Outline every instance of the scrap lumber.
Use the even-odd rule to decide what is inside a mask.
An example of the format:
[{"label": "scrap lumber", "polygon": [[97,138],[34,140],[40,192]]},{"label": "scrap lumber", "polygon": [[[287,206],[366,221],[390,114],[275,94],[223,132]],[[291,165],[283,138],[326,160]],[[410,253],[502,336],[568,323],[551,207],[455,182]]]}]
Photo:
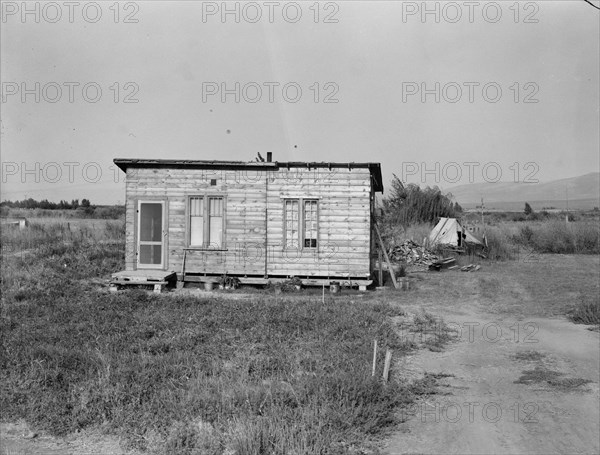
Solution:
[{"label": "scrap lumber", "polygon": [[439,271],[444,268],[448,268],[454,265],[455,265],[456,259],[452,257],[448,257],[441,260],[439,260],[431,264],[429,267],[430,270],[434,270]]},{"label": "scrap lumber", "polygon": [[424,247],[411,240],[407,240],[397,245],[391,246],[388,250],[388,254],[391,260],[404,263],[412,268],[425,270],[433,263],[440,259],[436,254]]}]

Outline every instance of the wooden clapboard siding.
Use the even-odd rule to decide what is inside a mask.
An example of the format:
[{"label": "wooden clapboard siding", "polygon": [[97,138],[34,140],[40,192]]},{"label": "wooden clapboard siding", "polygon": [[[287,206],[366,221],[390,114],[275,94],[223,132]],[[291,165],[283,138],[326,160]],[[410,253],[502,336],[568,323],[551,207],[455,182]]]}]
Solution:
[{"label": "wooden clapboard siding", "polygon": [[[165,268],[179,272],[182,266],[184,248],[188,247],[188,197],[202,195],[226,197],[224,251],[188,251],[185,264],[186,273],[210,274],[279,275],[345,277],[368,277],[371,270],[372,235],[371,231],[372,191],[370,170],[365,168],[307,169],[299,168],[259,171],[184,169],[133,167],[127,169],[126,235],[127,247],[126,268],[133,271],[136,267],[136,219],[137,201],[156,198],[167,200],[168,214],[168,248]],[[286,198],[316,199],[318,203],[318,249],[284,250],[284,202]]]},{"label": "wooden clapboard siding", "polygon": [[318,202],[318,238],[319,246],[317,250],[306,249],[297,252],[274,248],[268,262],[268,273],[303,276],[368,276],[370,271],[369,259],[370,245],[370,201],[369,197],[371,189],[370,174],[367,169],[355,169],[351,171],[340,169],[330,178],[310,179],[311,170],[295,169],[290,173],[299,177],[296,181],[301,183],[293,185],[294,179],[286,178],[286,171],[280,172],[269,184],[268,205],[269,243],[284,245],[284,198],[316,198]]}]

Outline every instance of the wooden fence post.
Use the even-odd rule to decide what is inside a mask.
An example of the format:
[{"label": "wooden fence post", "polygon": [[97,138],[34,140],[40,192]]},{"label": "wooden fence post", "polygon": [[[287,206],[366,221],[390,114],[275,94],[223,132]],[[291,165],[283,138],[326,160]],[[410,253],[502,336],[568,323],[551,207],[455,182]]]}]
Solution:
[{"label": "wooden fence post", "polygon": [[381,247],[383,251],[385,259],[387,263],[388,267],[395,289],[398,289],[398,284],[396,278],[395,273],[392,267],[389,257],[382,239],[380,231],[376,222],[374,225],[379,241]]},{"label": "wooden fence post", "polygon": [[373,359],[372,366],[372,375],[374,378],[376,370],[376,365],[377,347],[377,341],[375,338],[374,343]]},{"label": "wooden fence post", "polygon": [[391,366],[392,351],[388,349],[387,348],[386,354],[384,367],[383,378],[384,382],[388,382],[389,376],[390,364]]},{"label": "wooden fence post", "polygon": [[380,244],[380,248],[378,250],[378,255],[379,267],[378,274],[379,282],[378,284],[380,287],[384,286],[383,279],[383,260],[382,247]]}]

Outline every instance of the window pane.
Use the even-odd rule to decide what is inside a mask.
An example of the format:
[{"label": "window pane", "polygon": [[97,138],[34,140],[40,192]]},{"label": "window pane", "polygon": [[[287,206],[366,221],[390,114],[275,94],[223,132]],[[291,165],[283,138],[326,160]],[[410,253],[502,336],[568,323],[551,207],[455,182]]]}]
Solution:
[{"label": "window pane", "polygon": [[204,198],[202,197],[193,197],[195,198],[190,198],[190,216],[203,216],[204,208]]},{"label": "window pane", "polygon": [[284,223],[285,229],[285,239],[286,243],[285,248],[298,248],[299,234],[298,230],[299,208],[299,200],[286,200],[285,203]]},{"label": "window pane", "polygon": [[210,216],[210,223],[209,230],[210,228],[209,241],[209,248],[220,248],[222,244],[223,217]]},{"label": "window pane", "polygon": [[221,198],[211,198],[209,199],[210,203],[210,215],[213,216],[222,216],[223,214],[223,199]]},{"label": "window pane", "polygon": [[313,201],[308,201],[304,201],[304,213],[303,211],[304,218],[303,222],[304,234],[304,239],[303,244],[305,248],[317,248],[317,201],[311,200]]},{"label": "window pane", "polygon": [[192,216],[190,219],[190,246],[202,246],[203,242],[203,237],[204,239],[203,232],[204,228],[203,217],[199,216]]},{"label": "window pane", "polygon": [[194,197],[190,198],[190,205],[189,209],[190,217],[189,221],[190,231],[190,237],[189,241],[190,246],[202,246],[204,242],[204,197]]},{"label": "window pane", "polygon": [[162,241],[162,204],[158,203],[142,203],[140,206],[140,216],[139,220],[140,224],[140,241]]},{"label": "window pane", "polygon": [[140,245],[139,255],[140,253],[139,262],[141,264],[161,264],[162,260],[162,245]]},{"label": "window pane", "polygon": [[209,247],[214,248],[221,248],[223,236],[223,198],[209,198]]}]

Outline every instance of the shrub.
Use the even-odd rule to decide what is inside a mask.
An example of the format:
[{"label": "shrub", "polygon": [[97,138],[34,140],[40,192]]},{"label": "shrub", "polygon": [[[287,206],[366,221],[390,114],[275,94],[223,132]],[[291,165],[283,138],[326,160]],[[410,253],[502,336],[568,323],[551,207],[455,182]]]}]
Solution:
[{"label": "shrub", "polygon": [[521,243],[528,244],[531,242],[534,235],[534,231],[532,230],[530,226],[527,225],[520,228],[520,239]]},{"label": "shrub", "polygon": [[491,227],[486,230],[487,244],[486,252],[489,259],[498,260],[509,260],[514,258],[514,252],[515,248],[510,236],[505,232],[499,228]]},{"label": "shrub", "polygon": [[594,222],[578,222],[566,224],[564,220],[548,220],[543,223],[536,225],[535,224],[522,226],[516,235],[513,235],[510,239],[514,244],[521,245],[534,250],[538,253],[573,254],[598,254],[600,251],[600,226]]},{"label": "shrub", "polygon": [[600,302],[597,300],[591,300],[581,297],[576,305],[568,314],[569,319],[576,323],[592,325],[600,325]]}]

